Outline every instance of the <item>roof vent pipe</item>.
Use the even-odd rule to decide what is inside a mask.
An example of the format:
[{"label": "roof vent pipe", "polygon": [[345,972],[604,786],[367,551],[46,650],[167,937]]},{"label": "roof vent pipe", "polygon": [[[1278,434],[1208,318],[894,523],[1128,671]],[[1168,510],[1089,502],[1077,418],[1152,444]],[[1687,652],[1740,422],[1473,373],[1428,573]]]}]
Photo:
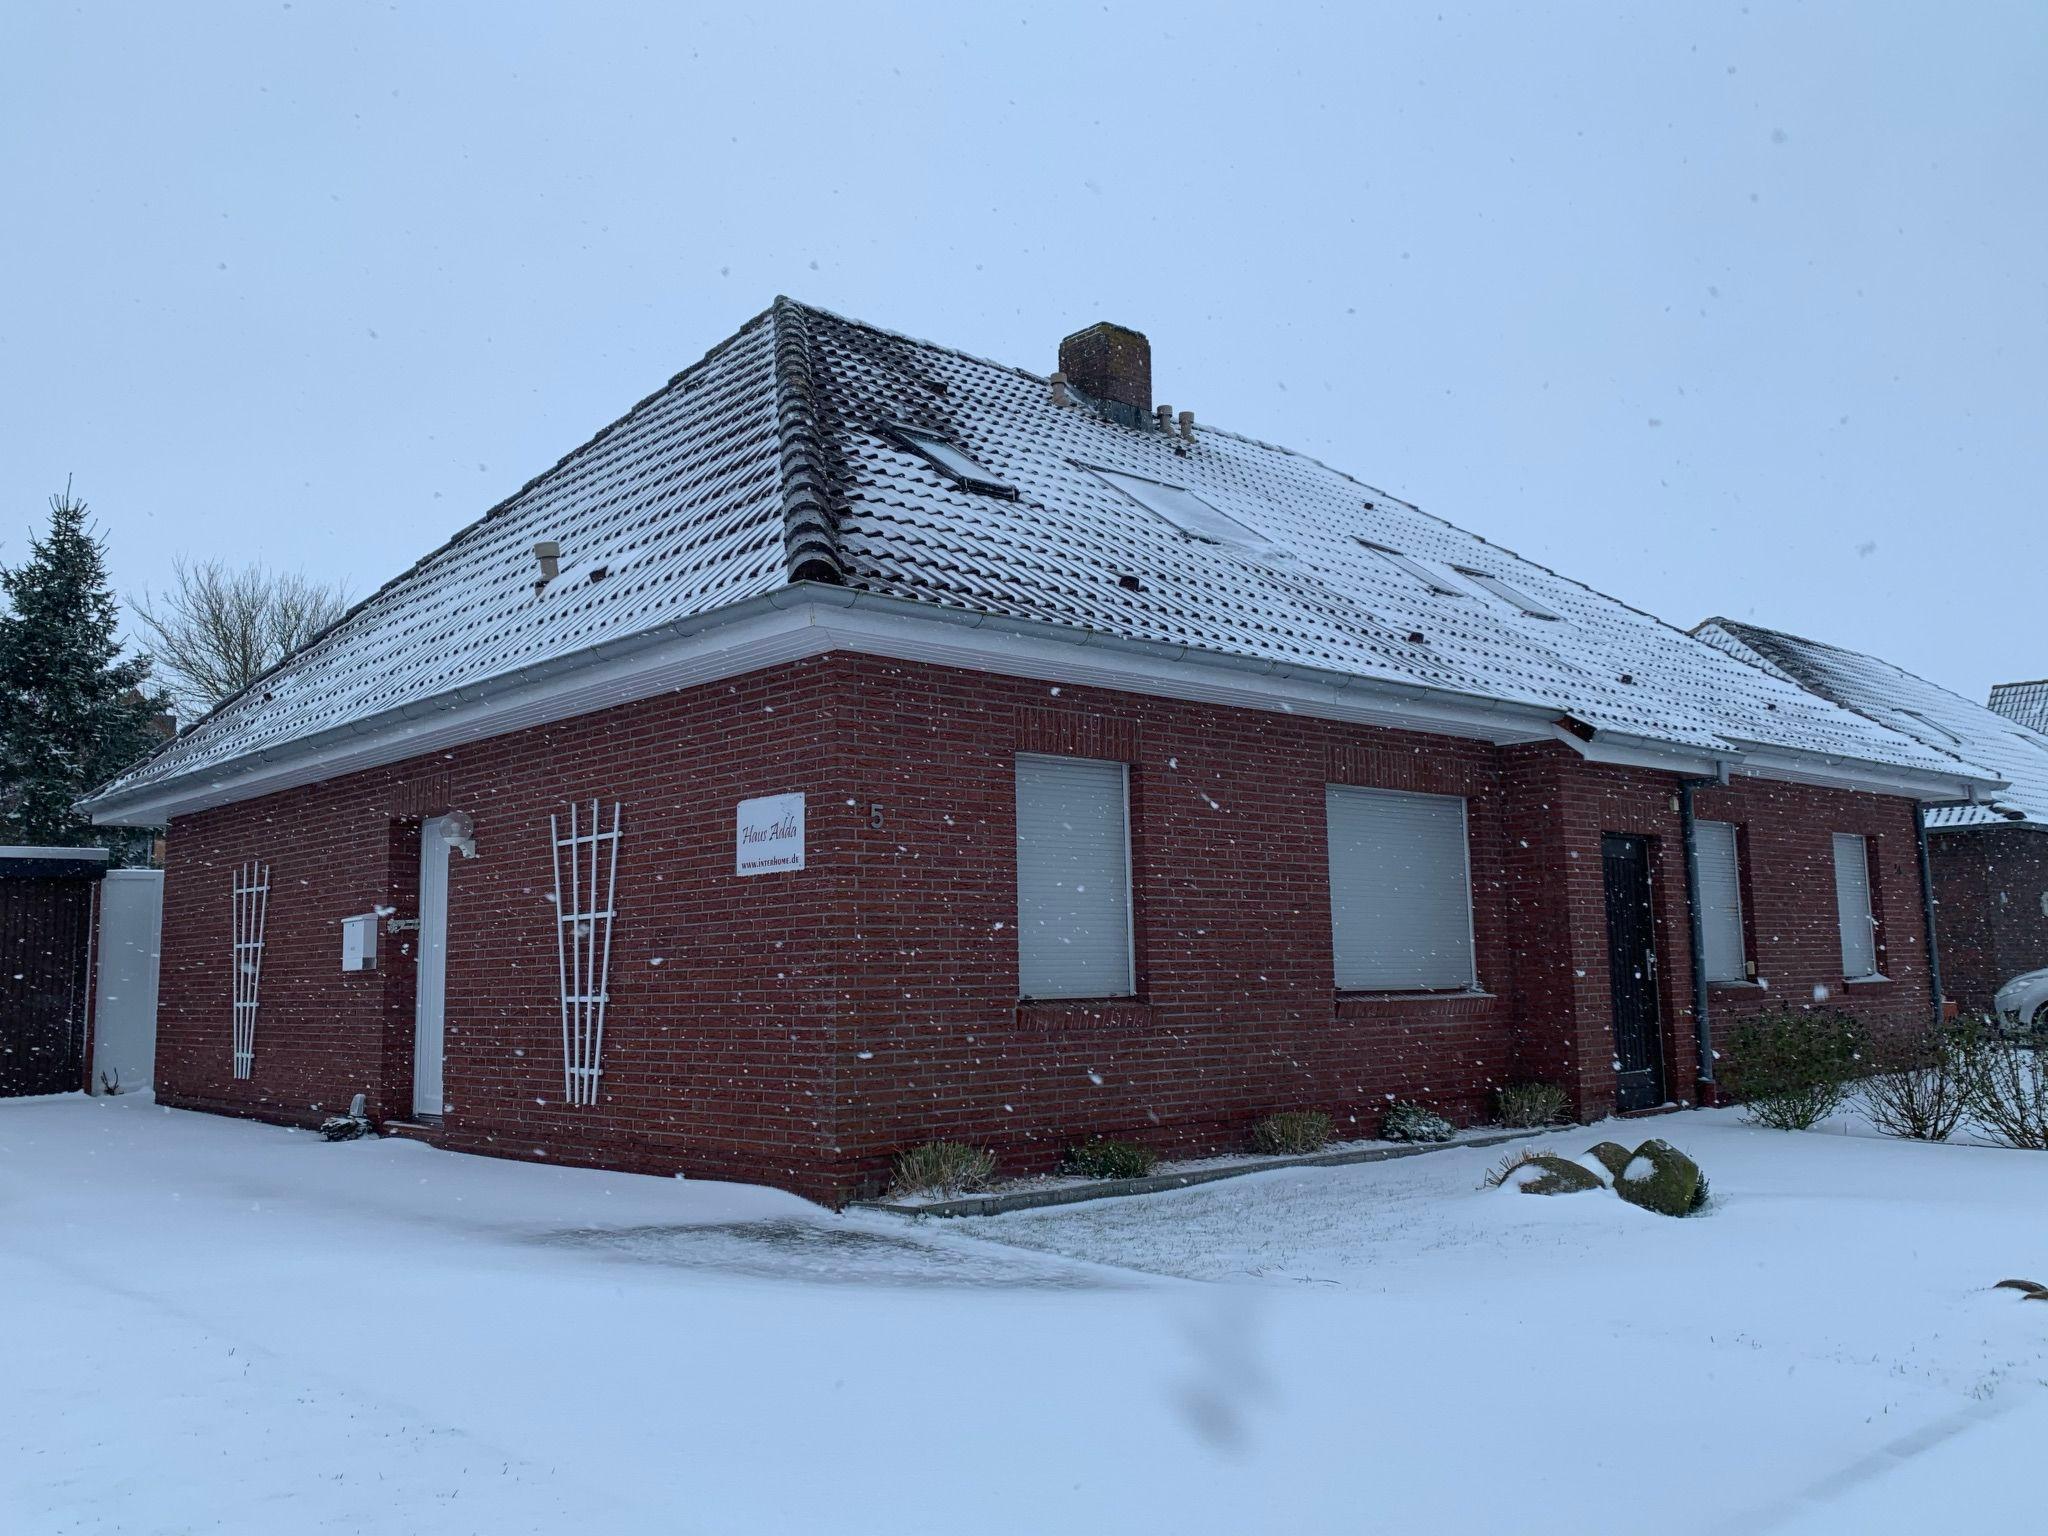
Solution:
[{"label": "roof vent pipe", "polygon": [[1163,433],[1170,434],[1172,430],[1173,412],[1171,405],[1162,403],[1155,407],[1154,413],[1159,430]]},{"label": "roof vent pipe", "polygon": [[1054,406],[1065,406],[1072,403],[1066,373],[1057,371],[1050,376],[1051,400]]},{"label": "roof vent pipe", "polygon": [[540,573],[539,585],[544,585],[559,576],[561,547],[557,541],[545,540],[534,544],[532,552],[539,565]]},{"label": "roof vent pipe", "polygon": [[1178,422],[1179,434],[1182,440],[1191,443],[1194,439],[1194,413],[1190,410],[1182,410],[1178,415]]}]

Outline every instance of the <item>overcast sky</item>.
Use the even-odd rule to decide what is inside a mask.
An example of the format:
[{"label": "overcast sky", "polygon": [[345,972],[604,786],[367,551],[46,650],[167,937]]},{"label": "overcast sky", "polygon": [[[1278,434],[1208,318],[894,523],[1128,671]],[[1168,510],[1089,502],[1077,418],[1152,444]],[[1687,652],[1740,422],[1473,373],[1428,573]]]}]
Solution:
[{"label": "overcast sky", "polygon": [[2008,5],[1497,6],[911,5],[282,4],[10,4],[0,37],[0,560],[10,561],[66,476],[95,509],[124,592],[160,580],[175,555],[263,561],[373,589],[785,293],[978,354],[1049,372],[1060,335],[1104,318],[1152,337],[1157,397],[1214,423],[1302,449],[1682,626],[1717,611],[1875,652],[1974,697],[2002,678],[2048,676],[2048,194],[2048,6]]}]

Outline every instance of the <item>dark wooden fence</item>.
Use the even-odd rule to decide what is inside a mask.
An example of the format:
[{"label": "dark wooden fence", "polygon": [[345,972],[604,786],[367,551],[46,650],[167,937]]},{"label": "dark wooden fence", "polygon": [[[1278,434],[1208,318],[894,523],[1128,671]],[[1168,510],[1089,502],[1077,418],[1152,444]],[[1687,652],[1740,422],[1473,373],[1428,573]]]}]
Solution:
[{"label": "dark wooden fence", "polygon": [[82,1089],[95,887],[103,866],[82,860],[11,857],[0,851],[0,1097],[70,1092]]}]

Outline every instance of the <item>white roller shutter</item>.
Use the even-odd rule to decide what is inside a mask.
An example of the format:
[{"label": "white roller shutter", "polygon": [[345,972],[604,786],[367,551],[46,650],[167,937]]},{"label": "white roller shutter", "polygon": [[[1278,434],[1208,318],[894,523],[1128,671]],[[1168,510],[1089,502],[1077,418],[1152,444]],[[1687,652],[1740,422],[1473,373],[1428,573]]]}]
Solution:
[{"label": "white roller shutter", "polygon": [[1378,991],[1465,988],[1475,983],[1465,801],[1458,797],[1329,785],[1326,790],[1336,986],[1344,990]]},{"label": "white roller shutter", "polygon": [[1877,969],[1866,838],[1859,835],[1835,834],[1833,840],[1837,902],[1844,976],[1852,979],[1876,974]]},{"label": "white roller shutter", "polygon": [[1709,981],[1742,981],[1747,979],[1746,958],[1741,903],[1737,829],[1733,824],[1699,820],[1695,828],[1705,973]]},{"label": "white roller shutter", "polygon": [[1126,766],[1118,762],[1020,754],[1017,761],[1018,914],[1021,994],[1027,998],[1073,998],[1123,996],[1133,993]]}]

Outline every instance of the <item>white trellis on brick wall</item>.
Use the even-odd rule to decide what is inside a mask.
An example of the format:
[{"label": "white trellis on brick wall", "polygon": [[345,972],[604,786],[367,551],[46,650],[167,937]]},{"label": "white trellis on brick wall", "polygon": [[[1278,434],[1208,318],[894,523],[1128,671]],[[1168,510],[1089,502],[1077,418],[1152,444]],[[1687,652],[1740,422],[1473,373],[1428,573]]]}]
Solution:
[{"label": "white trellis on brick wall", "polygon": [[615,801],[610,831],[602,830],[599,801],[591,800],[584,821],[574,801],[568,806],[564,835],[561,814],[551,815],[566,1098],[571,1105],[595,1105],[600,1081],[621,812]]},{"label": "white trellis on brick wall", "polygon": [[248,861],[237,867],[232,886],[233,1076],[241,1080],[251,1077],[269,887],[269,865],[259,861]]}]

